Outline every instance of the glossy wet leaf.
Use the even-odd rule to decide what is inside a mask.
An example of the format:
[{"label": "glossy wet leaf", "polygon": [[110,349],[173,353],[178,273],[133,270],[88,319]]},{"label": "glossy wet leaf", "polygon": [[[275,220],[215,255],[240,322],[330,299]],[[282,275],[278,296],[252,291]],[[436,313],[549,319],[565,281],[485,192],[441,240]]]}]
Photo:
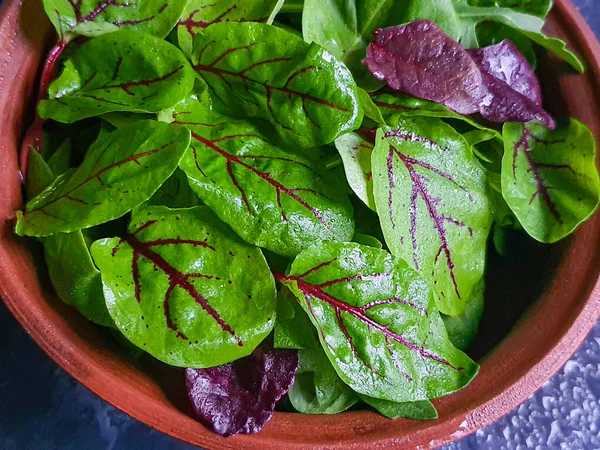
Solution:
[{"label": "glossy wet leaf", "polygon": [[335,145],[342,159],[347,180],[350,186],[359,199],[372,210],[376,211],[375,200],[373,193],[373,177],[371,165],[371,156],[375,145],[360,134],[351,132],[340,137],[335,141]]},{"label": "glossy wet leaf", "polygon": [[371,397],[398,402],[422,400],[439,397],[460,389],[470,382],[477,372],[479,366],[450,344],[430,290],[420,276],[403,261],[390,255],[384,251],[351,243],[346,244],[326,242],[305,251],[294,261],[289,275],[278,274],[277,278],[291,289],[317,329],[322,346],[341,379],[357,392]]},{"label": "glossy wet leaf", "polygon": [[189,131],[183,127],[152,121],[141,121],[132,125],[121,128],[97,140],[88,151],[82,164],[76,169],[72,169],[56,179],[47,189],[27,203],[25,212],[20,216],[15,231],[20,235],[43,236],[74,231],[94,226],[122,216],[150,198],[176,169],[190,142]]},{"label": "glossy wet leaf", "polygon": [[368,246],[379,249],[383,249],[383,245],[381,241],[373,236],[360,233],[356,232],[353,241],[359,244]]},{"label": "glossy wet leaf", "polygon": [[93,36],[116,31],[123,28],[139,30],[159,37],[164,38],[175,25],[186,5],[187,0],[142,0],[135,2],[124,0],[43,0],[44,8],[48,16],[55,27],[61,39],[71,39],[73,35]]},{"label": "glossy wet leaf", "polygon": [[395,402],[373,398],[361,395],[360,399],[384,416],[390,419],[397,419],[401,418],[417,420],[432,420],[438,418],[437,410],[431,402],[427,400],[423,400],[414,402],[405,402],[403,403]]},{"label": "glossy wet leaf", "polygon": [[295,297],[286,286],[282,286],[278,294],[278,298],[277,317],[274,329],[273,338],[273,348],[302,350],[319,348],[318,338],[309,318],[297,301]]},{"label": "glossy wet leaf", "polygon": [[186,174],[182,170],[178,169],[171,175],[147,203],[151,205],[160,205],[167,206],[171,208],[184,208],[202,205],[202,202],[191,188]]},{"label": "glossy wet leaf", "polygon": [[243,119],[250,117],[264,119],[271,123],[282,141],[294,146],[313,147],[332,142],[344,132],[357,128],[362,119],[362,111],[359,106],[357,88],[349,70],[319,46],[308,44],[294,35],[276,27],[255,23],[231,23],[214,24],[195,37],[192,61],[195,69],[207,83],[215,106],[232,116]]},{"label": "glossy wet leaf", "polygon": [[474,343],[478,335],[481,321],[484,312],[485,296],[485,281],[482,279],[474,288],[468,301],[464,313],[457,317],[442,316],[450,340],[456,348],[465,351]]},{"label": "glossy wet leaf", "polygon": [[221,0],[217,2],[210,0],[190,0],[177,24],[177,33],[179,46],[187,56],[192,54],[194,36],[213,24],[221,22],[258,22],[271,24],[285,0]]},{"label": "glossy wet leaf", "polygon": [[301,151],[290,151],[270,144],[257,127],[246,121],[235,120],[219,115],[197,101],[191,99],[174,109],[175,123],[187,126],[192,130],[192,146],[181,162],[181,167],[189,177],[191,186],[203,202],[246,241],[284,256],[294,256],[307,247],[323,240],[350,241],[354,233],[352,207],[346,194],[334,180],[333,175],[302,155]]},{"label": "glossy wet leaf", "polygon": [[505,142],[505,151],[502,167],[502,193],[508,204],[528,233],[540,242],[553,243],[571,234],[579,225],[593,214],[598,205],[600,193],[600,184],[595,161],[595,138],[587,127],[574,119],[569,124],[553,132],[534,124],[523,126],[516,124],[506,124],[503,131]]},{"label": "glossy wet leaf", "polygon": [[42,118],[68,123],[116,111],[156,113],[174,106],[191,92],[195,78],[194,73],[181,51],[172,45],[151,35],[130,30],[123,30],[94,38],[81,45],[64,63],[65,67],[60,76],[50,85],[50,99],[41,101],[38,112]]},{"label": "glossy wet leaf", "polygon": [[128,234],[124,239],[112,238],[96,241],[91,248],[94,260],[101,272],[107,307],[117,327],[133,343],[163,362],[173,366],[203,368],[224,364],[250,354],[274,327],[276,294],[274,281],[261,251],[243,242],[223,225],[206,207],[172,210],[165,207],[148,207],[134,211]]},{"label": "glossy wet leaf", "polygon": [[384,128],[379,130],[373,158],[374,189],[377,209],[387,244],[393,254],[406,260],[423,275],[434,291],[439,309],[445,314],[456,316],[462,313],[474,286],[483,276],[486,258],[486,244],[493,216],[492,205],[488,197],[485,172],[462,137],[448,125],[436,118],[401,118],[395,128]]}]

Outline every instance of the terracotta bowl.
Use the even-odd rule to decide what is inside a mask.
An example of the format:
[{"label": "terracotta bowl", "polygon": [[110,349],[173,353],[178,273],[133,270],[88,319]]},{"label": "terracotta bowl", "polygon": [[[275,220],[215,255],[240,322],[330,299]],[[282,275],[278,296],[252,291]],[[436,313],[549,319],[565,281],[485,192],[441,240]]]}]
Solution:
[{"label": "terracotta bowl", "polygon": [[[40,0],[5,0],[0,12],[0,294],[8,307],[35,341],[65,370],[102,398],[144,423],[184,441],[209,449],[354,448],[432,448],[463,437],[500,418],[530,396],[563,365],[584,339],[600,315],[600,214],[581,227],[572,238],[558,246],[543,246],[515,235],[514,256],[509,259],[492,258],[488,279],[488,305],[479,342],[471,352],[482,361],[481,374],[466,390],[436,402],[440,415],[439,421],[390,421],[371,412],[355,411],[333,416],[311,416],[279,412],[260,434],[223,439],[211,433],[189,416],[182,371],[159,364],[148,358],[132,362],[114,343],[105,331],[88,322],[58,300],[47,283],[40,251],[29,241],[17,238],[11,233],[15,211],[21,207],[21,187],[17,166],[17,150],[32,113],[39,66],[45,52],[56,38],[44,14]],[[588,62],[589,70],[585,75],[576,75],[556,59],[542,60],[540,68],[550,109],[559,117],[575,116],[591,127],[596,136],[600,136],[600,45],[570,0],[558,0],[547,26],[548,33],[566,40]]]}]

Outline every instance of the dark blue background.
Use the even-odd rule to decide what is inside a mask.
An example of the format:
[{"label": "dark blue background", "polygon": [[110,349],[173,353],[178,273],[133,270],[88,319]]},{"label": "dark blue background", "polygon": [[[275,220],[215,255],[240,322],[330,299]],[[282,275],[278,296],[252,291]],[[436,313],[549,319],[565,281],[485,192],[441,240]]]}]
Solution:
[{"label": "dark blue background", "polygon": [[[0,414],[0,450],[188,450],[194,447],[179,442],[151,429],[113,408],[70,377],[44,354],[25,333],[0,302]],[[600,323],[593,331],[584,345],[567,365],[533,397],[499,422],[458,443],[448,446],[446,450],[485,449],[579,449],[583,450],[600,449]],[[596,31],[600,36],[600,0],[574,0]]]}]

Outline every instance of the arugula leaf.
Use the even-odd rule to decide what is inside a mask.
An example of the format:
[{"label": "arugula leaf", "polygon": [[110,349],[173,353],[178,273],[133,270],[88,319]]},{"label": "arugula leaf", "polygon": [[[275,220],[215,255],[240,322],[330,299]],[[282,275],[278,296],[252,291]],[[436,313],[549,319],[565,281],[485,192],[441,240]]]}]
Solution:
[{"label": "arugula leaf", "polygon": [[460,389],[470,382],[478,370],[478,365],[451,345],[431,292],[426,283],[403,261],[393,257],[384,251],[352,243],[340,243],[324,242],[305,251],[296,258],[288,275],[276,274],[277,279],[292,290],[318,331],[320,341],[327,356],[342,380],[358,393],[371,397],[398,402],[414,401],[440,397]]},{"label": "arugula leaf", "polygon": [[293,295],[287,287],[282,286],[279,292],[278,297],[277,319],[274,327],[273,344],[274,348],[303,350],[319,348],[319,342],[315,331],[308,317]]},{"label": "arugula leaf", "polygon": [[113,238],[96,241],[92,246],[92,255],[101,272],[107,307],[118,329],[133,343],[167,364],[180,367],[204,368],[224,364],[250,354],[274,327],[276,294],[274,281],[261,251],[244,243],[226,228],[206,207],[172,210],[165,207],[148,207],[134,211],[128,234],[124,239]]},{"label": "arugula leaf", "polygon": [[19,215],[16,230],[18,235],[43,236],[74,231],[100,224],[122,216],[150,198],[175,170],[190,142],[189,131],[183,127],[152,121],[140,121],[131,125],[123,127],[96,141],[88,151],[80,168],[70,170],[56,179],[47,189],[26,204],[26,211]]},{"label": "arugula leaf", "polygon": [[375,200],[386,241],[393,254],[410,262],[429,282],[435,293],[440,312],[457,317],[463,312],[473,287],[483,276],[486,257],[486,244],[492,221],[492,205],[488,197],[486,175],[467,143],[456,131],[438,118],[399,118],[397,127],[380,129],[372,159]]},{"label": "arugula leaf", "polygon": [[569,124],[555,131],[551,131],[538,124],[521,125],[509,123],[504,126],[505,152],[502,164],[502,193],[508,204],[528,233],[539,242],[554,243],[569,235],[596,210],[600,197],[600,182],[595,162],[595,139],[588,127],[572,119]]},{"label": "arugula leaf", "polygon": [[437,410],[431,402],[427,400],[400,403],[391,401],[373,398],[362,395],[360,395],[361,400],[368,404],[384,416],[391,419],[397,419],[402,418],[418,420],[432,420],[438,418]]},{"label": "arugula leaf", "polygon": [[175,25],[186,5],[187,0],[146,0],[135,2],[124,0],[43,0],[44,9],[62,40],[71,40],[74,35],[93,36],[116,31],[122,28],[133,29],[152,34],[163,39]]},{"label": "arugula leaf", "polygon": [[303,350],[299,352],[299,367],[295,381],[288,393],[291,404],[298,412],[306,414],[334,414],[341,413],[357,403],[358,397],[356,393],[340,379],[322,349],[318,348],[311,350]]},{"label": "arugula leaf", "polygon": [[455,347],[461,350],[466,351],[475,341],[479,332],[479,327],[484,311],[485,287],[485,280],[483,279],[476,284],[467,303],[466,308],[462,315],[455,318],[443,315],[442,317],[450,340]]},{"label": "arugula leaf", "polygon": [[271,24],[284,3],[284,0],[223,0],[216,2],[209,0],[190,0],[187,5],[177,25],[177,33],[179,46],[187,56],[191,56],[193,48],[193,42],[194,36],[213,24],[221,22],[259,22]]},{"label": "arugula leaf", "polygon": [[284,143],[304,147],[313,147],[332,142],[345,132],[357,128],[362,121],[362,112],[358,100],[357,88],[351,74],[346,67],[317,45],[310,45],[290,33],[276,27],[255,23],[229,23],[214,24],[195,37],[192,61],[195,69],[207,83],[215,107],[236,118],[261,118],[270,122]]},{"label": "arugula leaf", "polygon": [[284,256],[294,256],[307,247],[322,240],[350,241],[354,233],[354,225],[350,201],[338,183],[332,182],[332,174],[320,169],[317,164],[300,155],[269,144],[258,128],[246,121],[234,120],[216,113],[196,100],[191,99],[174,109],[175,124],[185,125],[192,130],[192,146],[183,159],[180,166],[188,176],[192,188],[205,204],[212,208],[218,216],[246,241]]},{"label": "arugula leaf", "polygon": [[44,119],[53,119],[60,122],[69,123],[115,111],[124,111],[156,113],[173,106],[188,96],[193,87],[195,76],[193,71],[182,53],[174,46],[151,35],[130,30],[123,30],[91,39],[76,49],[72,55],[65,61],[65,67],[59,78],[50,85],[50,99],[41,101],[38,109],[39,115]]}]

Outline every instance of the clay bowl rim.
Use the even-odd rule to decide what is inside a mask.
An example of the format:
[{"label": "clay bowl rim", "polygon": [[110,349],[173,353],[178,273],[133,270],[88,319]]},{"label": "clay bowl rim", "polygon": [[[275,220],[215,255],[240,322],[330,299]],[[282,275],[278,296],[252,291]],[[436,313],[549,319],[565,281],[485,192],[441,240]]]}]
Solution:
[{"label": "clay bowl rim", "polygon": [[[213,434],[171,404],[161,404],[158,399],[121,380],[88,355],[75,351],[77,346],[84,347],[88,344],[71,330],[57,329],[56,324],[44,315],[40,304],[46,301],[40,286],[26,286],[18,271],[30,269],[22,241],[13,236],[10,229],[15,209],[19,208],[20,192],[16,168],[17,137],[22,136],[24,104],[23,97],[32,98],[33,82],[25,83],[22,78],[34,78],[26,72],[38,66],[49,34],[49,24],[39,25],[35,47],[25,39],[19,25],[23,0],[5,0],[0,11],[0,38],[5,50],[0,56],[1,65],[7,72],[14,71],[14,81],[0,76],[0,104],[7,107],[0,110],[5,136],[0,136],[0,175],[5,180],[0,189],[0,294],[6,305],[41,348],[68,373],[106,401],[145,424],[181,440],[210,449],[233,448],[266,449],[282,447],[300,449],[315,448],[431,448],[462,438],[501,418],[530,396],[561,367],[581,344],[600,316],[600,255],[600,239],[595,237],[600,226],[600,216],[583,227],[570,245],[570,250],[585,258],[586,263],[576,285],[561,288],[557,284],[568,283],[569,279],[555,281],[550,292],[563,289],[563,295],[573,299],[573,309],[556,318],[549,314],[547,324],[542,322],[543,304],[551,295],[542,294],[543,299],[531,307],[513,333],[490,355],[484,359],[482,372],[493,366],[501,375],[486,374],[488,385],[476,389],[477,381],[463,392],[435,402],[441,412],[439,420],[433,422],[389,421],[372,413],[360,411],[330,417],[277,413],[261,434],[223,439]],[[591,29],[570,0],[557,0],[553,16],[578,52],[587,61],[589,68],[587,79],[595,96],[595,105],[600,107],[600,45]],[[526,359],[513,368],[510,349],[519,354],[520,339],[528,339]],[[26,93],[10,93],[13,85],[21,87]],[[600,138],[600,117],[594,125],[596,136]],[[566,271],[567,255],[556,273]],[[528,331],[522,324],[528,324],[535,328]],[[38,1],[38,15],[43,15]],[[585,250],[588,241],[594,244]],[[549,335],[544,328],[552,328]],[[22,258],[11,259],[17,254]],[[490,388],[488,383],[497,382]]]}]

